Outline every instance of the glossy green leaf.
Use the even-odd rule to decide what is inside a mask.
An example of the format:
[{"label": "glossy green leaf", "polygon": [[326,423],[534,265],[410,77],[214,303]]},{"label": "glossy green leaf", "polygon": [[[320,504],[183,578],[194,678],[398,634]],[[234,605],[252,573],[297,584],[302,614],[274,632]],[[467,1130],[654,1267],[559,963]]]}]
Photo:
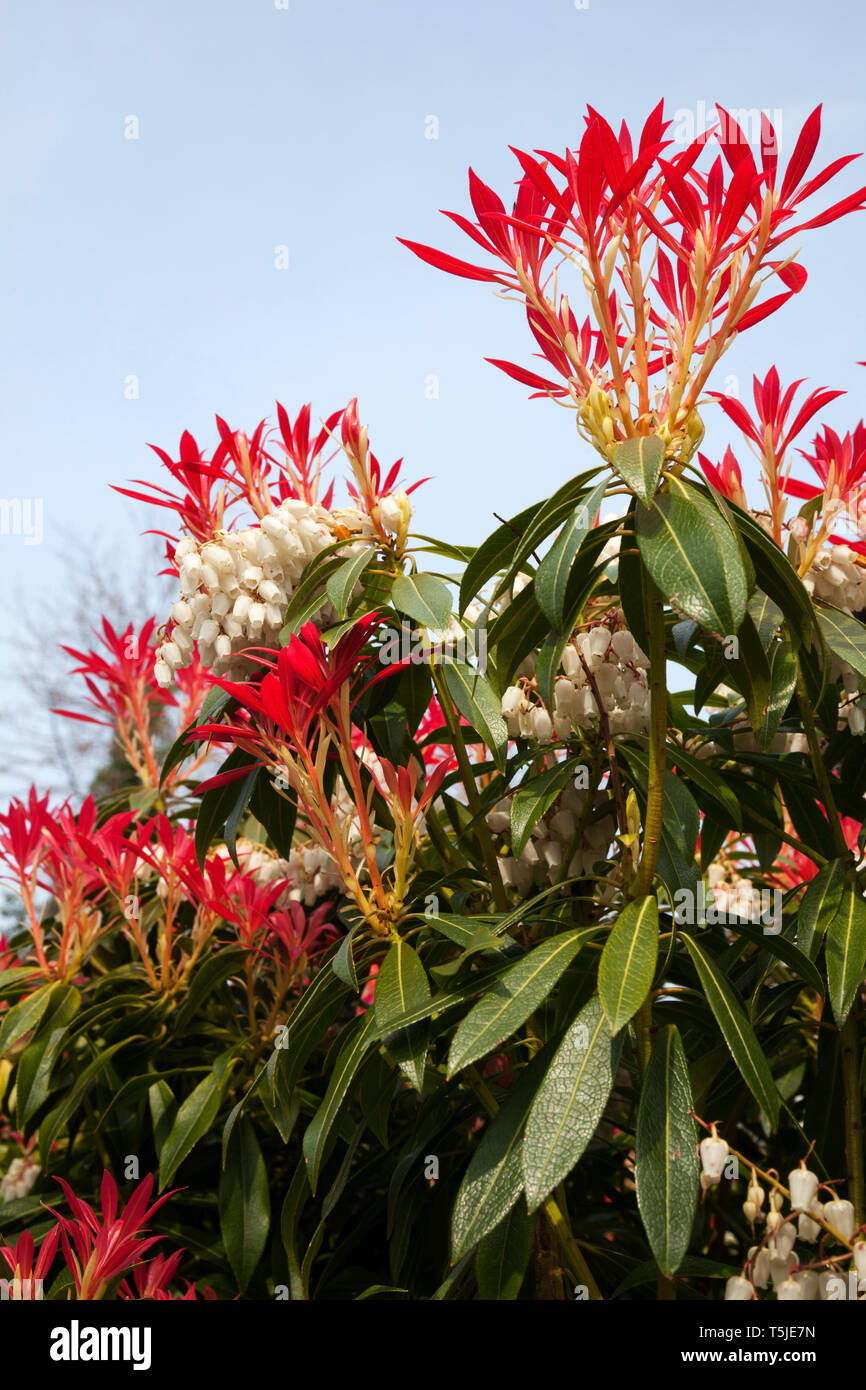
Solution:
[{"label": "glossy green leaf", "polygon": [[476,1254],[476,1273],[480,1298],[486,1301],[512,1301],[517,1299],[533,1247],[537,1218],[527,1212],[525,1200],[522,1196],[496,1228],[481,1241]]},{"label": "glossy green leaf", "polygon": [[391,590],[391,599],[395,608],[429,629],[439,632],[447,630],[451,621],[452,603],[451,594],[442,581],[427,573],[416,573],[411,575],[397,576]]},{"label": "glossy green leaf", "polygon": [[654,1256],[660,1270],[669,1276],[675,1273],[687,1253],[698,1200],[700,1164],[696,1150],[697,1128],[690,1112],[694,1109],[686,1059],[677,1027],[668,1026],[656,1038],[641,1092],[636,1134],[635,1176],[639,1211]]},{"label": "glossy green leaf", "polygon": [[797,946],[813,961],[817,958],[824,935],[829,925],[841,905],[846,885],[846,873],[844,861],[834,860],[822,866],[814,878],[808,883],[797,913]]},{"label": "glossy green leaf", "polygon": [[572,565],[582,544],[592,527],[600,504],[607,488],[607,479],[603,479],[583,501],[582,500],[567,519],[550,551],[543,559],[535,578],[536,595],[539,606],[557,632],[562,628],[568,580]]},{"label": "glossy green leaf", "polygon": [[194,1147],[213,1127],[224,1093],[229,1081],[233,1062],[232,1049],[227,1049],[216,1059],[210,1072],[194,1089],[181,1105],[160,1153],[159,1168],[160,1191],[169,1184],[178,1168]]},{"label": "glossy green leaf", "polygon": [[218,1203],[220,1229],[226,1253],[236,1278],[239,1291],[244,1293],[263,1255],[270,1227],[270,1194],[266,1165],[252,1124],[244,1116],[235,1128],[229,1141],[225,1167],[220,1177]]},{"label": "glossy green leaf", "polygon": [[841,1027],[847,1018],[858,989],[863,980],[866,963],[866,903],[861,895],[846,886],[839,906],[827,928],[825,944],[829,997],[837,1025]]},{"label": "glossy green leaf", "polygon": [[612,927],[602,951],[598,976],[599,997],[612,1033],[616,1034],[637,1012],[650,990],[656,967],[658,952],[659,917],[657,900],[652,894],[627,904]]},{"label": "glossy green leaf", "polygon": [[819,600],[815,605],[819,625],[829,650],[852,668],[862,678],[866,679],[866,626],[860,620],[829,604]]},{"label": "glossy green leaf", "polygon": [[664,441],[658,435],[650,435],[645,437],[631,438],[616,444],[613,453],[613,467],[643,504],[648,504],[656,491],[663,466],[665,451]]},{"label": "glossy green leaf", "polygon": [[499,1225],[520,1197],[523,1185],[521,1147],[528,1114],[548,1061],[541,1050],[521,1072],[500,1112],[489,1122],[473,1155],[460,1186],[453,1208],[451,1235],[451,1261],[455,1263],[469,1253],[485,1236]]},{"label": "glossy green leaf", "polygon": [[656,496],[648,506],[638,505],[636,513],[636,533],[641,556],[653,580],[671,606],[719,637],[734,635],[743,624],[749,593],[748,581],[736,536],[720,511],[697,490],[680,479],[671,476],[667,483],[667,491]]},{"label": "glossy green leaf", "polygon": [[702,946],[685,932],[680,933],[691,957],[705,995],[727,1046],[743,1078],[775,1131],[778,1122],[779,1108],[779,1095],[768,1064],[751,1024],[746,1015],[741,1002],[719,965]]},{"label": "glossy green leaf", "polygon": [[363,550],[343,562],[340,567],[329,576],[325,586],[327,597],[341,619],[346,617],[356,584],[367,567],[375,557],[375,549],[369,548]]},{"label": "glossy green leaf", "polygon": [[311,1191],[315,1193],[328,1138],[350,1088],[376,1036],[376,1021],[375,1012],[371,1009],[344,1030],[344,1042],[334,1063],[325,1096],[303,1136],[303,1149]]},{"label": "glossy green leaf", "polygon": [[520,857],[535,826],[551,807],[559,795],[573,779],[578,759],[569,759],[520,784],[513,797],[510,814],[511,846],[513,858]]},{"label": "glossy green leaf", "polygon": [[463,662],[449,661],[442,665],[441,670],[448,690],[458,711],[485,741],[498,765],[504,769],[506,751],[508,738],[507,727],[501,713],[501,705],[485,677]]},{"label": "glossy green leaf", "polygon": [[412,1009],[426,1004],[431,995],[428,977],[417,954],[402,937],[394,942],[384,960],[377,976],[375,994],[376,1030],[383,1036],[386,1049],[398,1064],[416,1090],[422,1090],[429,1025],[425,1019],[407,1028],[391,1030],[395,1021]]},{"label": "glossy green leaf", "polygon": [[527,1123],[522,1156],[524,1182],[529,1210],[533,1212],[576,1165],[597,1129],[612,1089],[622,1038],[613,1038],[599,998],[594,996],[575,1019],[553,1057],[533,1103]]},{"label": "glossy green leaf", "polygon": [[480,1058],[509,1038],[547,997],[579,950],[581,944],[594,928],[567,932],[548,939],[532,949],[524,958],[508,969],[460,1023],[451,1043],[447,1066],[448,1077]]}]

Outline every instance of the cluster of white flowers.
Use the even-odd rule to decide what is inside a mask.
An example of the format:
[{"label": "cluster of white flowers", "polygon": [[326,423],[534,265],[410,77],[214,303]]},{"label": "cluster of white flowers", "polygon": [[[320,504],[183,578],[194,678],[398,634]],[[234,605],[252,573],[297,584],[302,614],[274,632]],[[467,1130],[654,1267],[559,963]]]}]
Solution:
[{"label": "cluster of white flowers", "polygon": [[[504,885],[516,890],[520,897],[528,896],[535,888],[554,884],[564,877],[573,878],[591,872],[595,863],[608,855],[616,830],[614,819],[609,815],[585,825],[579,842],[574,844],[578,826],[589,792],[570,786],[564,790],[544,817],[537,822],[519,858],[510,856],[500,857],[498,863]],[[507,834],[510,829],[510,800],[504,799],[487,817],[488,826],[495,836]],[[603,889],[597,896],[604,902],[613,892],[613,887]],[[595,800],[601,805],[607,798],[599,793]]]},{"label": "cluster of white flowers", "polygon": [[6,1173],[0,1181],[0,1205],[28,1196],[34,1185],[40,1170],[40,1165],[35,1159],[26,1156],[13,1159]]},{"label": "cluster of white flowers", "polygon": [[552,715],[542,706],[531,701],[528,686],[509,686],[502,698],[502,711],[510,736],[526,738],[544,744],[555,738],[568,738],[578,729],[586,729],[598,723],[599,711],[595,692],[585,670],[591,671],[612,734],[647,732],[649,726],[650,696],[647,679],[648,660],[630,632],[624,628],[614,630],[604,622],[573,638],[563,650],[562,674],[555,683]]},{"label": "cluster of white flowers", "polygon": [[758,887],[749,879],[740,875],[731,862],[726,859],[725,863],[715,862],[709,866],[706,877],[712,896],[712,904],[716,914],[725,919],[742,919],[752,922],[765,921],[769,909],[770,891]]},{"label": "cluster of white flowers", "polygon": [[274,644],[283,625],[285,611],[308,563],[334,540],[332,514],[319,505],[287,499],[272,513],[262,518],[261,525],[223,533],[202,544],[189,535],[180,540],[175,556],[179,569],[180,598],[171,609],[172,628],[170,638],[157,650],[155,672],[159,685],[170,686],[174,671],[189,664],[196,644],[202,664],[220,675],[241,675],[244,669],[234,658],[246,646]]},{"label": "cluster of white flowers", "polygon": [[844,543],[821,548],[803,581],[805,587],[816,599],[820,599],[853,613],[866,608],[866,568],[858,562],[857,553]]},{"label": "cluster of white flowers", "polygon": [[[179,574],[180,597],[171,610],[172,631],[156,652],[155,675],[160,686],[170,686],[175,671],[189,665],[196,645],[201,663],[218,675],[241,678],[250,668],[238,655],[246,646],[277,646],[286,611],[309,562],[342,535],[348,537],[339,554],[346,558],[379,534],[370,517],[353,507],[333,512],[316,503],[286,498],[256,526],[220,533],[203,543],[185,535],[174,552]],[[378,518],[389,533],[404,534],[412,511],[402,490],[378,501]],[[330,605],[326,603],[315,617],[326,622],[337,617]]]},{"label": "cluster of white flowers", "polygon": [[[757,1297],[757,1289],[767,1290],[771,1285],[779,1301],[837,1300],[850,1297],[866,1299],[866,1256],[866,1242],[859,1240],[853,1244],[850,1280],[838,1260],[823,1267],[808,1267],[815,1262],[812,1254],[795,1250],[795,1241],[812,1246],[826,1233],[828,1227],[846,1242],[852,1242],[855,1230],[855,1212],[851,1201],[834,1197],[823,1203],[818,1198],[819,1177],[802,1163],[788,1175],[791,1211],[784,1214],[785,1195],[776,1186],[770,1191],[765,1223],[767,1232],[759,1245],[750,1246],[743,1274],[728,1278],[724,1298],[729,1301],[748,1301]],[[701,1184],[704,1190],[720,1182],[730,1149],[714,1128],[699,1146],[702,1167]],[[743,1212],[753,1230],[763,1218],[764,1191],[753,1168]]]}]

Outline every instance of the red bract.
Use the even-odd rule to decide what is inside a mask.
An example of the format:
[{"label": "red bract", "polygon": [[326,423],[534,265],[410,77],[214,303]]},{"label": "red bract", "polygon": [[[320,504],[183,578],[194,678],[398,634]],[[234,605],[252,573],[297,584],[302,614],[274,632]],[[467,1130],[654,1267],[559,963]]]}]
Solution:
[{"label": "red bract", "polygon": [[[512,212],[470,169],[470,197],[477,221],[446,213],[497,265],[493,268],[469,263],[414,242],[404,242],[417,256],[448,273],[492,283],[522,299],[542,356],[566,382],[566,386],[507,362],[494,363],[541,394],[572,397],[591,441],[606,455],[619,439],[653,431],[669,438],[672,456],[692,450],[701,428],[688,422],[715,362],[739,333],[776,310],[805,283],[806,271],[789,260],[770,260],[772,251],[797,232],[829,222],[864,205],[864,188],[805,221],[792,222],[801,204],[850,162],[841,158],[806,182],[820,127],[820,108],[808,117],[779,189],[775,131],[764,122],[760,170],[740,129],[720,107],[720,130],[701,135],[685,149],[665,159],[667,125],[661,102],[646,121],[637,151],[625,124],[617,135],[598,112],[588,107],[585,131],[578,150],[514,152],[523,171]],[[589,295],[595,327],[579,323],[559,283],[560,269],[573,261]],[[705,172],[697,163],[711,137],[722,151]],[[764,282],[775,274],[783,292],[757,303]],[[662,375],[657,395],[651,399],[651,382]],[[596,387],[604,399],[590,397]]]},{"label": "red bract", "polygon": [[861,495],[863,481],[866,476],[866,424],[862,420],[852,433],[848,432],[842,438],[826,424],[813,441],[811,453],[805,450],[799,451],[821,480],[821,488],[794,480],[788,480],[786,491],[799,498],[809,498],[823,493],[828,501],[840,501],[846,504],[857,504]]},{"label": "red bract", "polygon": [[704,472],[709,481],[716,490],[742,508],[747,510],[747,504],[740,467],[730,447],[728,447],[721,464],[716,468],[703,454],[699,454],[699,461]]},{"label": "red bract", "polygon": [[762,466],[764,487],[769,503],[775,540],[781,544],[785,509],[785,494],[793,490],[789,480],[790,462],[786,468],[785,455],[791,443],[818,411],[845,392],[822,387],[808,395],[789,424],[789,417],[797,391],[802,384],[802,379],[793,383],[782,393],[777,369],[773,366],[762,383],[757,376],[752,379],[756,414],[752,417],[737,398],[716,393],[710,393],[721,405],[725,413],[741,430],[754,447]]},{"label": "red bract", "polygon": [[77,1197],[64,1179],[57,1177],[73,1216],[69,1218],[48,1207],[59,1223],[64,1257],[74,1277],[78,1300],[96,1300],[102,1297],[109,1282],[138,1264],[146,1251],[159,1240],[158,1236],[141,1238],[148,1219],[180,1188],[166,1193],[148,1206],[153,1183],[153,1175],[148,1175],[135,1189],[122,1211],[118,1210],[118,1193],[115,1181],[106,1169],[103,1176],[100,1195],[101,1213],[97,1214],[88,1203]]},{"label": "red bract", "polygon": [[286,907],[271,914],[267,924],[268,930],[272,932],[293,962],[302,959],[310,959],[316,951],[326,945],[326,938],[334,928],[330,918],[332,903],[323,903],[308,915],[299,902],[291,901]]},{"label": "red bract", "polygon": [[18,1282],[13,1288],[12,1300],[31,1301],[41,1299],[41,1283],[46,1278],[54,1259],[61,1232],[60,1226],[55,1226],[44,1238],[37,1254],[34,1240],[30,1232],[26,1231],[20,1235],[15,1245],[0,1247],[0,1255],[11,1273],[11,1279]]},{"label": "red bract", "polygon": [[[154,672],[156,618],[148,619],[138,633],[131,622],[120,635],[104,617],[100,640],[105,651],[92,650],[85,652],[66,646],[60,648],[80,663],[71,673],[84,676],[89,694],[89,703],[109,718],[102,719],[84,713],[62,709],[51,711],[63,716],[112,728],[131,767],[143,785],[157,787],[161,781],[153,740],[155,718],[169,707],[176,711],[179,724],[184,727],[194,718],[206,691],[204,672],[196,656],[178,675],[177,690],[162,689],[156,682]],[[169,782],[177,775],[169,774]]]}]

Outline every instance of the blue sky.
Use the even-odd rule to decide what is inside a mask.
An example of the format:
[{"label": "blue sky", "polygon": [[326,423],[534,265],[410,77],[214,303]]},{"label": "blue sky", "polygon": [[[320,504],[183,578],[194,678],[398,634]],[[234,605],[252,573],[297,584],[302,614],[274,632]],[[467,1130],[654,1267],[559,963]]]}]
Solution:
[{"label": "blue sky", "polygon": [[[292,414],[307,399],[324,416],[355,394],[382,462],[404,455],[406,477],[434,476],[416,497],[419,529],[473,542],[491,529],[493,510],[509,514],[555,489],[587,458],[569,413],[537,401],[482,360],[487,355],[530,362],[532,345],[518,311],[482,286],[440,275],[396,244],[398,234],[465,254],[470,247],[436,209],[468,210],[467,165],[507,197],[517,168],[506,146],[563,148],[578,143],[586,102],[638,126],[661,95],[670,114],[702,103],[781,110],[783,158],[811,107],[824,101],[823,161],[866,148],[866,106],[862,87],[863,18],[852,6],[773,0],[716,7],[563,0],[421,3],[278,0],[149,0],[146,4],[42,2],[4,8],[0,87],[3,127],[0,280],[6,327],[2,350],[2,496],[44,498],[44,543],[0,536],[0,582],[50,603],[62,587],[69,546],[108,542],[129,553],[153,514],[109,491],[108,483],[157,474],[147,442],[173,449],[184,427],[210,446],[214,412],[249,430],[281,400]],[[855,217],[803,238],[809,285],[782,313],[744,336],[723,365],[745,388],[775,360],[782,374],[852,391],[823,417],[845,427],[859,419],[864,337],[863,222]],[[717,455],[732,436],[716,408],[706,412],[709,453]],[[838,179],[838,196],[858,186],[857,164]],[[7,604],[0,634],[14,640],[15,613]],[[277,246],[288,247],[288,270],[274,266]],[[424,138],[432,115],[439,139]],[[123,393],[134,375],[139,398]]]}]

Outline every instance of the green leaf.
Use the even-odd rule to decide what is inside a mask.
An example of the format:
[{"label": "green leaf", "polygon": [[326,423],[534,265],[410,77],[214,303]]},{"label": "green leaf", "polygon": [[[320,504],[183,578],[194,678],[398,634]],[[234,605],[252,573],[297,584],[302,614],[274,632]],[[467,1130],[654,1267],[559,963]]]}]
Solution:
[{"label": "green leaf", "polygon": [[547,1061],[543,1048],[521,1072],[500,1112],[489,1122],[473,1155],[458,1191],[453,1210],[451,1232],[451,1260],[454,1265],[501,1223],[522,1193],[521,1146],[528,1114]]},{"label": "green leaf", "polygon": [[116,1052],[130,1043],[133,1039],[127,1038],[107,1047],[102,1047],[96,1057],[78,1074],[72,1087],[57,1107],[51,1110],[39,1126],[39,1145],[41,1162],[43,1169],[48,1167],[53,1144],[78,1106],[91,1082],[107,1065]]},{"label": "green leaf", "polygon": [[501,713],[501,705],[486,679],[466,663],[448,660],[441,668],[447,688],[459,713],[465,718],[487,744],[498,766],[504,771],[508,738],[507,727]]},{"label": "green leaf", "polygon": [[376,1036],[376,1019],[374,1010],[370,1009],[360,1018],[344,1029],[344,1041],[333,1068],[324,1098],[304,1134],[303,1149],[311,1192],[315,1193],[329,1135],[352,1083]]},{"label": "green leaf", "polygon": [[165,757],[160,774],[160,790],[171,771],[196,751],[200,751],[201,743],[197,740],[187,742],[187,734],[200,725],[215,722],[224,711],[233,698],[230,693],[215,686],[209,690],[195,719],[180,732]]},{"label": "green leaf", "polygon": [[341,619],[346,617],[355,587],[363,572],[375,557],[376,551],[370,548],[363,550],[346,560],[328,579],[325,586],[327,597]]},{"label": "green leaf", "polygon": [[708,1002],[727,1046],[748,1087],[770,1121],[772,1130],[777,1128],[779,1112],[779,1095],[768,1064],[754,1031],[733,988],[716,961],[692,938],[685,932],[680,934],[689,952]]},{"label": "green leaf", "polygon": [[599,473],[600,467],[596,468],[570,479],[540,506],[518,538],[518,544],[507,572],[497,585],[493,595],[494,601],[510,588],[527,558],[547,537],[564,523],[576,505],[585,496],[587,483]]},{"label": "green leaf", "polygon": [[840,1028],[847,1018],[858,989],[863,980],[866,963],[866,904],[861,895],[846,886],[840,904],[827,928],[825,943],[829,997],[837,1024]]},{"label": "green leaf", "polygon": [[529,1210],[533,1212],[576,1165],[597,1129],[612,1089],[622,1038],[613,1039],[598,996],[594,996],[574,1020],[551,1062],[530,1110],[523,1148],[523,1175]]},{"label": "green leaf", "polygon": [[400,937],[391,947],[382,964],[376,981],[375,998],[376,1029],[383,1036],[385,1046],[415,1089],[420,1091],[423,1083],[429,1024],[426,1019],[411,1027],[390,1032],[391,1027],[397,1019],[413,1008],[424,1005],[431,997],[429,981],[421,961],[413,948]]},{"label": "green leaf", "polygon": [[173,1033],[180,1037],[199,1012],[203,1003],[217,987],[233,973],[241,974],[244,965],[249,958],[247,948],[234,948],[226,946],[206,959],[193,975],[191,985],[172,1026]]},{"label": "green leaf", "polygon": [[262,1257],[270,1228],[270,1197],[267,1171],[253,1125],[244,1116],[236,1127],[229,1141],[226,1166],[220,1177],[218,1204],[221,1234],[226,1253],[237,1281],[239,1292],[244,1293]]},{"label": "green leaf", "polygon": [[759,747],[767,751],[778,731],[781,720],[787,710],[796,687],[797,677],[797,662],[793,646],[786,636],[774,643],[769,653],[771,690],[768,704],[761,726],[755,730]]},{"label": "green leaf", "polygon": [[216,1059],[210,1072],[182,1103],[160,1153],[159,1170],[160,1190],[164,1189],[172,1179],[178,1168],[194,1147],[214,1125],[231,1074],[233,1049],[229,1048]]},{"label": "green leaf", "polygon": [[749,595],[748,580],[736,535],[719,510],[697,490],[678,478],[669,477],[666,492],[656,496],[648,506],[638,505],[636,515],[636,530],[640,554],[653,580],[671,606],[719,637],[736,634],[743,622]]},{"label": "green leaf", "polygon": [[799,907],[797,918],[797,945],[812,962],[817,958],[823,937],[830,923],[841,905],[846,885],[846,874],[844,861],[835,860],[824,865],[807,886]]},{"label": "green leaf", "polygon": [[510,814],[512,855],[517,859],[521,856],[533,829],[572,779],[579,760],[574,758],[548,769],[543,773],[520,784],[513,797]]},{"label": "green leaf", "polygon": [[17,1122],[22,1129],[48,1097],[53,1068],[74,1032],[71,1025],[79,1011],[81,1002],[80,992],[74,986],[62,984],[57,987],[50,1004],[30,1042],[20,1057],[15,1075],[15,1098]]},{"label": "green leaf", "polygon": [[819,625],[825,641],[830,650],[838,657],[845,662],[860,676],[866,679],[866,626],[858,619],[823,601],[816,601],[815,606]]},{"label": "green leaf", "polygon": [[56,984],[47,984],[36,990],[25,999],[12,1007],[4,1014],[0,1034],[0,1056],[5,1055],[22,1036],[35,1029],[50,1003],[54,992],[61,987]]},{"label": "green leaf", "polygon": [[396,577],[391,592],[392,603],[398,611],[407,615],[427,628],[439,632],[447,630],[451,621],[452,601],[451,594],[442,581],[427,573],[417,573],[412,575],[404,575]]},{"label": "green leaf", "polygon": [[647,895],[627,905],[614,923],[601,954],[598,977],[599,996],[612,1033],[616,1034],[637,1012],[651,988],[657,962],[659,921],[658,906],[655,896]]},{"label": "green leaf", "polygon": [[582,942],[594,932],[593,928],[567,932],[551,938],[532,949],[524,958],[508,969],[460,1023],[451,1043],[447,1066],[448,1077],[480,1058],[511,1036],[546,998],[576,955]]},{"label": "green leaf", "polygon": [[[763,728],[771,694],[772,683],[769,659],[755,623],[747,612],[736,636],[738,656],[729,658],[726,651],[726,662],[745,700],[750,723],[754,732],[759,735]],[[734,647],[728,647],[727,651],[734,651]]]},{"label": "green leaf", "polygon": [[644,437],[631,438],[616,444],[613,453],[613,467],[643,504],[648,504],[656,491],[664,462],[665,446],[663,441],[657,434]]},{"label": "green leaf", "polygon": [[656,1262],[664,1275],[673,1275],[681,1264],[687,1252],[698,1199],[700,1165],[696,1151],[697,1127],[691,1115],[693,1104],[687,1063],[677,1027],[668,1026],[656,1038],[642,1088],[637,1122],[635,1174],[639,1212]]},{"label": "green leaf", "polygon": [[268,775],[261,775],[254,784],[248,809],[264,828],[272,845],[281,857],[288,859],[291,851],[297,813],[297,798],[293,791],[280,792],[273,785]]},{"label": "green leaf", "polygon": [[574,510],[566,522],[547,556],[543,559],[535,578],[536,595],[539,606],[556,630],[560,631],[563,623],[565,599],[570,571],[575,558],[582,544],[592,527],[599,506],[607,487],[606,478]]},{"label": "green leaf", "polygon": [[496,1228],[481,1240],[476,1256],[476,1273],[480,1297],[484,1300],[512,1301],[517,1299],[525,1276],[526,1269],[533,1246],[537,1217],[527,1213],[525,1201],[522,1197]]}]

